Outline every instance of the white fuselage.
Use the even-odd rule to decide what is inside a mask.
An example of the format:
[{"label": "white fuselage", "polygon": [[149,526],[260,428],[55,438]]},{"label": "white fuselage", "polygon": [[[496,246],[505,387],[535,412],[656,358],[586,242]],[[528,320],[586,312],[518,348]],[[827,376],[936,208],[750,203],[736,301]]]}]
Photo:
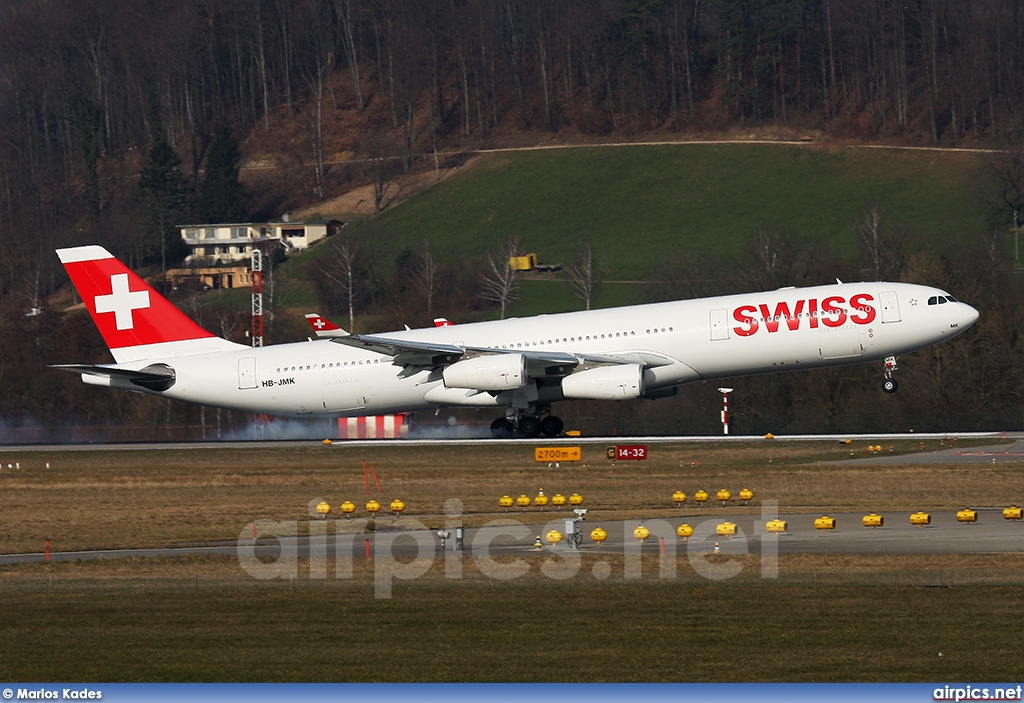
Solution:
[{"label": "white fuselage", "polygon": [[[931,287],[898,283],[855,283],[765,292],[393,332],[386,337],[470,348],[558,352],[579,355],[630,355],[653,361],[643,370],[647,392],[698,380],[869,362],[914,351],[953,337],[971,326],[979,314],[970,305],[946,300],[947,294]],[[161,361],[175,368],[175,386],[157,395],[203,404],[282,416],[357,416],[451,406],[502,407],[510,404],[509,395],[446,387],[439,372],[395,365],[389,356],[320,339],[258,348],[236,347],[228,351],[139,361],[134,368]],[[541,386],[538,400],[549,402],[563,399],[558,385]],[[928,303],[942,297],[943,304]]]}]

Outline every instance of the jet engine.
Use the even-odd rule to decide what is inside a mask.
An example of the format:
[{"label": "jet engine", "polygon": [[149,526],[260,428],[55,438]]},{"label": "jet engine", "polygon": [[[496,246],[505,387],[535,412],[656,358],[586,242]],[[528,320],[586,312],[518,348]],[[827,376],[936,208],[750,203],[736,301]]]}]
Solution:
[{"label": "jet engine", "polygon": [[561,384],[562,392],[565,398],[615,400],[638,398],[644,394],[645,388],[643,377],[643,367],[638,364],[621,365],[600,367],[574,373],[562,379]]},{"label": "jet engine", "polygon": [[520,354],[496,354],[468,359],[454,363],[443,369],[442,374],[445,387],[472,389],[487,391],[499,391],[522,388],[528,383],[525,355]]}]

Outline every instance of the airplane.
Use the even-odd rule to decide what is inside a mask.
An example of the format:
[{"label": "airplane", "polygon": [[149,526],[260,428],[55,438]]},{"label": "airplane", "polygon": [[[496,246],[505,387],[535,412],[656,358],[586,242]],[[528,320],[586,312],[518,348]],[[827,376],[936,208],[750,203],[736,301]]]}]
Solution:
[{"label": "airplane", "polygon": [[896,392],[896,358],[961,335],[978,320],[978,311],[938,288],[906,283],[844,283],[715,297],[368,334],[347,332],[315,313],[307,316],[318,338],[254,348],[225,340],[201,328],[104,248],[91,245],[56,250],[59,257],[114,358],[114,364],[69,364],[54,367],[80,374],[85,383],[247,412],[296,417],[349,417],[452,407],[496,408],[502,411],[490,426],[494,436],[556,436],[563,431],[563,421],[551,413],[551,403],[576,399],[622,400],[671,397],[682,384],[729,377],[883,361],[883,390]]}]

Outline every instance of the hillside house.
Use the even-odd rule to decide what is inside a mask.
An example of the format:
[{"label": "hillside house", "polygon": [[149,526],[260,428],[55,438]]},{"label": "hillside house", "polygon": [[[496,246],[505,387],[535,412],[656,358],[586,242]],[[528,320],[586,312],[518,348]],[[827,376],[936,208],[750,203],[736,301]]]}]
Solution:
[{"label": "hillside house", "polygon": [[280,222],[207,224],[201,225],[178,225],[181,235],[191,252],[185,261],[186,266],[229,265],[250,260],[253,246],[279,244],[286,255],[301,252],[313,244],[340,230],[345,224],[337,220],[300,222],[285,217]]}]

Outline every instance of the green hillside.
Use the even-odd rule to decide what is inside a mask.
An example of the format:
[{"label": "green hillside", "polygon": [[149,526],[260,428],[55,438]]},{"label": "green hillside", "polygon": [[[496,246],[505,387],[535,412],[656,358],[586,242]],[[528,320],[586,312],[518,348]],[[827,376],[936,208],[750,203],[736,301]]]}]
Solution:
[{"label": "green hillside", "polygon": [[880,203],[888,226],[912,230],[937,246],[984,229],[990,212],[979,191],[980,160],[977,154],[911,150],[842,148],[827,150],[807,145],[683,145],[598,147],[485,154],[458,174],[376,219],[394,251],[429,240],[440,255],[481,255],[509,237],[517,237],[544,262],[567,262],[579,242],[590,240],[607,279],[641,279],[673,253],[686,249],[730,254],[752,246],[759,224],[790,229],[802,238],[825,238],[847,255],[856,251],[855,222],[869,205]]}]

